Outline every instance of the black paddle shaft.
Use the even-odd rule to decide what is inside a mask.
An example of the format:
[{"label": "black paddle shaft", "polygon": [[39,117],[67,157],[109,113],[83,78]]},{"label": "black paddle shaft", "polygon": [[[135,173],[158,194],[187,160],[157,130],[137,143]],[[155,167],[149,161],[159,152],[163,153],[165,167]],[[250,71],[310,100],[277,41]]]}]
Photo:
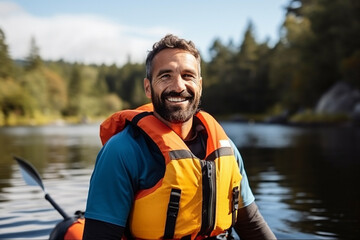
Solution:
[{"label": "black paddle shaft", "polygon": [[65,220],[70,218],[60,207],[51,197],[47,192],[45,195],[45,199],[50,202],[50,203],[62,216]]}]

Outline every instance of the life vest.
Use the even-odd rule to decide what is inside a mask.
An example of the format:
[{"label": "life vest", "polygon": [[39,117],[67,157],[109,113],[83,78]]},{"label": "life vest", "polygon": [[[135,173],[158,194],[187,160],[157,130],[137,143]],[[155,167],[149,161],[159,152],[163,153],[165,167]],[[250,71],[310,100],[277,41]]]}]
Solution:
[{"label": "life vest", "polygon": [[139,239],[179,239],[183,238],[192,239],[201,239],[207,237],[219,235],[231,227],[235,220],[238,200],[241,177],[235,157],[228,138],[221,126],[208,114],[202,111],[198,112],[196,116],[202,122],[208,135],[205,159],[199,159],[192,153],[182,139],[166,125],[154,116],[152,110],[152,105],[145,105],[138,109],[121,111],[114,114],[100,125],[100,138],[104,145],[110,137],[120,131],[129,123],[139,128],[141,132],[149,136],[159,148],[164,158],[166,168],[164,176],[152,188],[138,191],[128,221],[130,232],[133,237]]}]

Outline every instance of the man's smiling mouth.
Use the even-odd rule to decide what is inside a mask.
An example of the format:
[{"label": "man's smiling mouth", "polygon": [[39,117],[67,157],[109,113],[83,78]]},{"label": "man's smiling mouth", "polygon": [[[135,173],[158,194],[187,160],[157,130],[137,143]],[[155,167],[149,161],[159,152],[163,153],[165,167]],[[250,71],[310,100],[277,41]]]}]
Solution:
[{"label": "man's smiling mouth", "polygon": [[175,103],[184,102],[188,100],[188,98],[180,97],[167,97],[166,99],[167,101]]}]

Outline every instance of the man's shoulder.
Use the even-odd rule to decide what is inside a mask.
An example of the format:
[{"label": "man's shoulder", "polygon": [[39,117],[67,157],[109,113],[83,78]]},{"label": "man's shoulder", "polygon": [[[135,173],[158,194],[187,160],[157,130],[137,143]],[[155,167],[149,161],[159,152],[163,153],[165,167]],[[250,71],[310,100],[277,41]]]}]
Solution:
[{"label": "man's shoulder", "polygon": [[123,150],[129,148],[139,147],[143,147],[144,143],[142,135],[137,133],[136,132],[131,125],[128,125],[121,131],[112,136],[104,146],[105,147],[112,147],[114,146],[119,149]]}]

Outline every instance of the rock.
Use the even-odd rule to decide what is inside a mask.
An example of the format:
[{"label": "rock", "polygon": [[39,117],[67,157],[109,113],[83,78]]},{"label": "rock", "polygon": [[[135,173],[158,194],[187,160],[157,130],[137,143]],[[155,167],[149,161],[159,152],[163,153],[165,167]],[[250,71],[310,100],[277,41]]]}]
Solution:
[{"label": "rock", "polygon": [[351,87],[350,85],[344,82],[338,82],[329,90],[324,94],[322,96],[318,102],[315,109],[315,113],[336,114],[345,114],[351,116],[359,111],[360,97],[360,91]]},{"label": "rock", "polygon": [[351,117],[352,117],[353,121],[358,124],[360,124],[360,102],[358,102],[354,108],[354,110]]},{"label": "rock", "polygon": [[269,123],[284,124],[288,122],[289,112],[286,110],[284,111],[280,114],[279,115],[271,116],[267,117],[264,121],[265,123]]}]

